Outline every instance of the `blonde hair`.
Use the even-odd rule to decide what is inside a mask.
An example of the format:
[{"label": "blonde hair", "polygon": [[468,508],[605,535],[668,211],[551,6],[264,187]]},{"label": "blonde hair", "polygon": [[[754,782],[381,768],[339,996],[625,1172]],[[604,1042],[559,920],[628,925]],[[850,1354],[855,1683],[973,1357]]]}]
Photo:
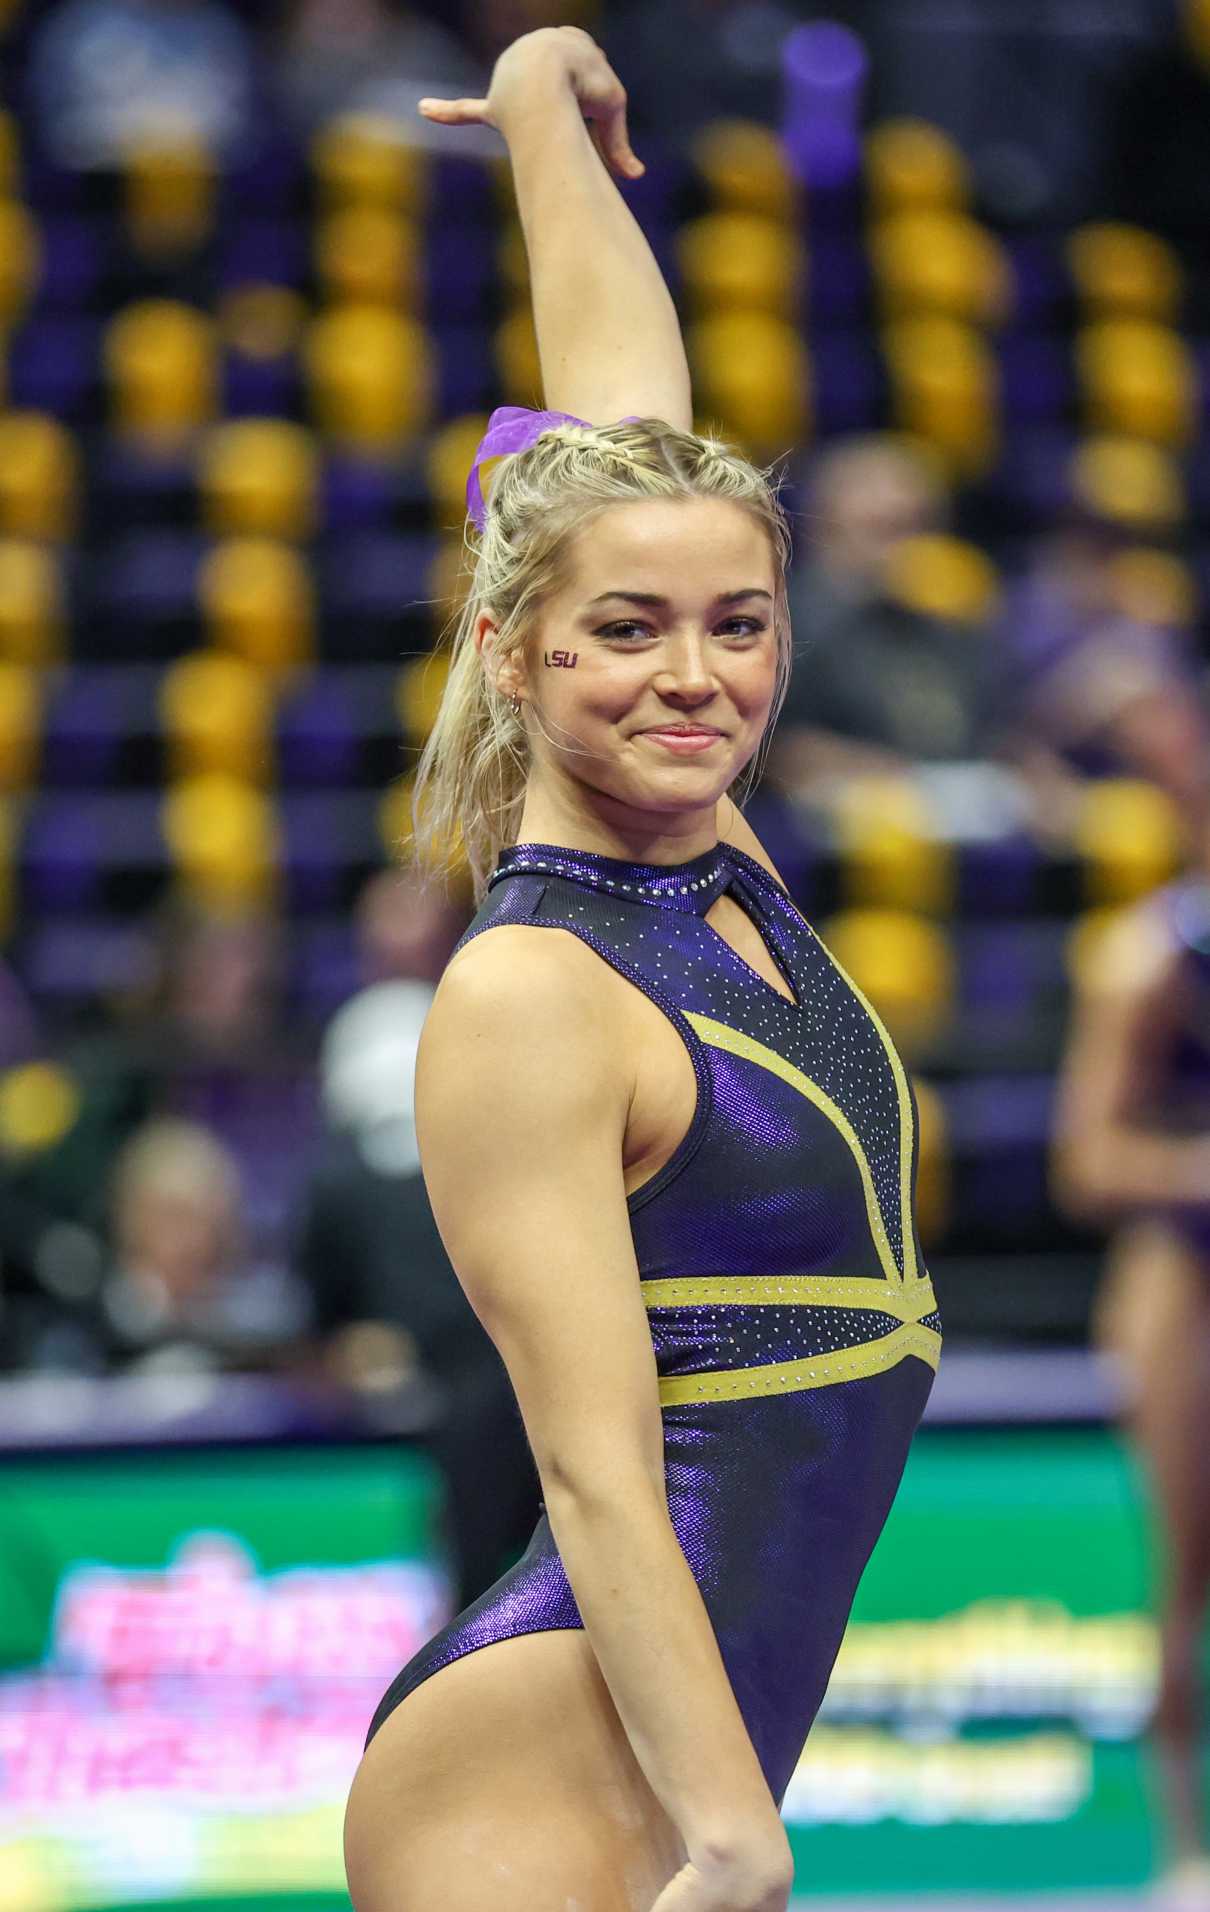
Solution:
[{"label": "blonde hair", "polygon": [[470,581],[465,601],[438,645],[449,647],[449,670],[440,706],[416,766],[412,795],[412,852],[429,877],[469,871],[477,907],[502,847],[516,840],[530,766],[530,745],[524,722],[490,680],[473,638],[479,615],[489,611],[498,628],[492,649],[495,667],[522,650],[542,606],[565,582],[570,541],[606,506],[646,499],[715,498],[734,502],[749,513],[769,537],[775,563],[774,627],[778,654],[774,700],[762,742],[728,794],[742,804],[757,778],[790,679],[791,652],[785,576],[790,554],[789,526],[770,477],[725,442],[676,429],[654,417],[600,426],[557,425],[497,466],[482,532],[468,519],[463,548]]}]

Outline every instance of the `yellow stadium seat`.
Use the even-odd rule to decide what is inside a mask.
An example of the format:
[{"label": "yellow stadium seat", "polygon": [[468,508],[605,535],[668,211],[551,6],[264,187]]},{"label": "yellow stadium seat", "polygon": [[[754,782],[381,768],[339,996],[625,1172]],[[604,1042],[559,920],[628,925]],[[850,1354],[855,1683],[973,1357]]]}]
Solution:
[{"label": "yellow stadium seat", "polygon": [[281,844],[276,809],[264,793],[233,776],[210,774],[189,777],[168,790],[161,806],[162,826],[180,888],[212,910],[239,910],[253,903],[271,903],[276,895]]},{"label": "yellow stadium seat", "polygon": [[1143,319],[1106,320],[1085,328],[1076,339],[1076,360],[1083,393],[1087,421],[1091,429],[1152,440],[1166,446],[1180,447],[1192,440],[1197,428],[1198,381],[1190,350],[1177,333]]},{"label": "yellow stadium seat", "polygon": [[676,243],[678,265],[690,311],[697,315],[734,311],[764,313],[786,322],[797,322],[806,275],[805,252],[794,231],[766,217],[750,213],[725,211],[708,214],[681,226]]},{"label": "yellow stadium seat", "polygon": [[41,240],[32,216],[24,206],[13,200],[0,200],[0,326],[10,328],[20,321],[37,287],[41,272]]},{"label": "yellow stadium seat", "polygon": [[889,374],[897,423],[905,430],[930,442],[945,458],[951,475],[967,478],[979,476],[995,458],[999,443],[999,389],[995,360],[978,331],[952,318],[930,316],[901,320],[884,328],[883,349]]},{"label": "yellow stadium seat", "polygon": [[42,668],[56,664],[61,659],[65,621],[61,576],[56,558],[43,544],[0,539],[0,658],[14,664]]},{"label": "yellow stadium seat", "polygon": [[1067,246],[1068,265],[1081,303],[1089,318],[1133,317],[1171,324],[1177,320],[1183,297],[1183,274],[1174,248],[1158,235],[1134,226],[1113,222],[1100,222],[1083,226],[1072,233]]},{"label": "yellow stadium seat", "polygon": [[217,425],[207,435],[200,455],[199,476],[206,527],[215,536],[247,534],[276,538],[306,539],[314,532],[318,468],[316,448],[311,433],[297,424],[274,418],[248,418]]},{"label": "yellow stadium seat", "polygon": [[787,165],[783,145],[775,132],[763,123],[739,119],[717,120],[705,126],[692,142],[691,157],[718,210],[752,214],[789,224],[797,220],[801,192]]},{"label": "yellow stadium seat", "polygon": [[925,616],[967,624],[983,624],[995,614],[999,601],[999,582],[995,566],[977,546],[955,537],[937,533],[916,535],[901,540],[894,549],[887,565],[886,588],[891,599]]},{"label": "yellow stadium seat", "polygon": [[505,401],[512,404],[541,408],[543,388],[536,336],[531,310],[528,304],[518,304],[497,326],[492,340],[497,371]]},{"label": "yellow stadium seat", "polygon": [[979,325],[998,325],[1010,314],[1012,279],[1002,249],[992,234],[966,215],[941,209],[902,213],[879,222],[869,235],[868,248],[884,312],[890,319],[921,313],[935,313]]},{"label": "yellow stadium seat", "polygon": [[849,904],[942,915],[951,909],[954,890],[953,855],[948,841],[937,833],[929,806],[916,783],[907,777],[865,776],[846,779],[831,803],[834,837],[840,856],[840,879],[843,898]]},{"label": "yellow stadium seat", "polygon": [[936,1090],[917,1074],[912,1081],[917,1108],[918,1159],[915,1206],[917,1223],[922,1245],[927,1251],[939,1242],[944,1235],[950,1211],[952,1178],[948,1129],[944,1102]]},{"label": "yellow stadium seat", "polygon": [[300,294],[287,287],[266,282],[249,282],[232,288],[219,299],[216,308],[217,327],[224,343],[248,358],[265,361],[280,358],[294,349],[300,340],[307,313],[306,303]]},{"label": "yellow stadium seat", "polygon": [[186,436],[213,417],[217,393],[216,341],[212,321],[192,307],[172,300],[150,300],[131,305],[118,312],[106,331],[104,354],[114,425],[124,434],[171,440]]},{"label": "yellow stadium seat", "polygon": [[368,114],[346,114],[331,121],[320,131],[312,146],[312,162],[321,205],[325,211],[351,206],[368,206],[416,219],[424,212],[427,200],[428,159],[423,150],[405,140],[393,118]]},{"label": "yellow stadium seat", "polygon": [[1165,533],[1180,524],[1187,515],[1186,493],[1180,467],[1170,453],[1150,441],[1100,433],[1084,440],[1077,448],[1071,460],[1071,488],[1076,499],[1090,512],[1138,534]]},{"label": "yellow stadium seat", "polygon": [[53,417],[28,410],[0,416],[0,534],[55,542],[71,537],[76,526],[79,461],[78,447],[70,432]]},{"label": "yellow stadium seat", "polygon": [[355,204],[337,209],[320,221],[316,231],[314,251],[317,278],[325,298],[334,301],[416,307],[423,287],[421,236],[417,225],[381,206]]},{"label": "yellow stadium seat", "polygon": [[1189,566],[1167,551],[1139,547],[1117,554],[1108,561],[1115,601],[1125,615],[1139,622],[1180,630],[1191,630],[1196,623],[1199,603],[1197,583]]},{"label": "yellow stadium seat", "polygon": [[5,661],[0,663],[0,792],[11,794],[25,792],[36,777],[41,745],[41,690],[37,672],[24,665]]},{"label": "yellow stadium seat", "polygon": [[272,746],[273,693],[269,678],[239,657],[221,653],[196,652],[177,661],[164,672],[160,688],[160,713],[168,750],[171,776],[180,777],[214,773],[257,782],[268,781],[273,771]]},{"label": "yellow stadium seat", "polygon": [[724,435],[737,441],[754,458],[768,460],[792,451],[808,437],[812,420],[812,381],[806,345],[798,328],[763,313],[719,313],[687,327],[686,344],[694,376],[695,401],[701,415],[719,420]]},{"label": "yellow stadium seat", "polygon": [[530,282],[528,256],[523,231],[514,209],[501,226],[496,248],[497,270],[505,302],[510,307],[517,303],[530,304]]},{"label": "yellow stadium seat", "polygon": [[212,156],[203,142],[184,131],[169,137],[143,140],[126,153],[123,169],[124,219],[134,250],[146,257],[169,257],[194,251],[209,236],[215,213],[215,170]]},{"label": "yellow stadium seat", "polygon": [[427,425],[434,401],[436,377],[430,336],[415,319],[379,306],[350,305],[331,309],[313,320],[304,343],[304,358],[312,413],[320,429],[337,444],[370,454],[389,454]]},{"label": "yellow stadium seat", "polygon": [[207,556],[200,571],[199,598],[208,634],[219,648],[232,653],[277,680],[309,667],[314,659],[315,591],[306,559],[290,545],[260,538],[236,538],[220,542]]},{"label": "yellow stadium seat", "polygon": [[39,1059],[7,1070],[0,1077],[0,1157],[28,1158],[56,1145],[75,1125],[83,1101],[77,1079],[57,1063]]},{"label": "yellow stadium seat", "polygon": [[1084,865],[1084,892],[1089,905],[1126,904],[1168,880],[1178,865],[1181,849],[1181,825],[1178,811],[1170,799],[1154,785],[1140,780],[1114,778],[1092,783],[1083,795],[1073,831],[1074,843]]},{"label": "yellow stadium seat", "polygon": [[[16,121],[12,113],[7,110],[0,110],[0,200],[20,197],[22,178],[20,139]],[[3,10],[3,0],[0,0],[0,17]]]},{"label": "yellow stadium seat", "polygon": [[409,659],[400,670],[396,686],[396,706],[405,739],[411,745],[418,748],[425,742],[436,718],[449,674],[450,657],[448,651],[442,650]]},{"label": "yellow stadium seat", "polygon": [[487,428],[487,413],[470,413],[451,419],[433,434],[426,453],[426,470],[434,521],[440,529],[461,533],[466,514],[465,488],[475,454]]},{"label": "yellow stadium seat", "polygon": [[867,135],[865,147],[866,179],[871,202],[877,216],[934,208],[964,209],[970,198],[969,171],[957,146],[935,124],[906,117],[885,120]]},{"label": "yellow stadium seat", "polygon": [[831,917],[821,933],[826,947],[877,1010],[906,1059],[918,1055],[941,1033],[952,1010],[955,988],[955,963],[949,937],[935,922],[903,910],[854,908]]}]

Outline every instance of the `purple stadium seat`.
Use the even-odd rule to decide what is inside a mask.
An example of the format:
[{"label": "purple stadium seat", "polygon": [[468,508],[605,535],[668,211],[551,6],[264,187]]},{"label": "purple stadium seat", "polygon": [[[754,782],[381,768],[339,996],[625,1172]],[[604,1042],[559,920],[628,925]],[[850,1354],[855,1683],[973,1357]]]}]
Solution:
[{"label": "purple stadium seat", "polygon": [[811,244],[806,293],[806,320],[812,345],[817,331],[842,326],[854,345],[865,345],[866,341],[852,335],[855,327],[869,320],[871,281],[868,257],[859,235],[842,230],[822,232]]},{"label": "purple stadium seat", "polygon": [[41,778],[46,789],[103,788],[130,781],[151,781],[160,769],[157,694],[161,673],[155,666],[75,668],[49,698],[45,712]]},{"label": "purple stadium seat", "polygon": [[145,908],[161,889],[167,869],[167,855],[160,828],[159,794],[113,794],[96,790],[67,796],[44,796],[36,801],[30,811],[20,851],[23,901],[32,918],[43,910],[60,913],[103,909],[132,910]]},{"label": "purple stadium seat", "polygon": [[348,909],[365,877],[381,865],[383,850],[377,824],[380,791],[361,794],[298,794],[283,796],[280,807],[283,833],[283,862],[286,894],[290,911],[299,914]]},{"label": "purple stadium seat", "polygon": [[105,238],[99,223],[86,217],[60,213],[43,222],[42,231],[42,268],[39,302],[43,311],[73,311],[89,306],[97,294],[105,271]]},{"label": "purple stadium seat", "polygon": [[8,401],[12,408],[44,411],[72,424],[86,423],[95,415],[99,401],[99,325],[91,318],[38,314],[15,334],[8,351]]},{"label": "purple stadium seat", "polygon": [[1037,234],[1017,234],[1001,240],[1008,260],[1013,282],[1012,309],[1015,322],[1023,327],[1047,326],[1067,319],[1072,309],[1072,287],[1061,243]]},{"label": "purple stadium seat", "polygon": [[106,536],[119,536],[152,526],[191,529],[197,524],[196,454],[191,446],[173,443],[156,452],[140,441],[106,438],[96,452],[93,468],[96,529]]},{"label": "purple stadium seat", "polygon": [[1037,843],[1025,833],[1001,834],[963,842],[957,854],[956,913],[963,917],[986,917],[1009,918],[1032,915],[1038,907],[1042,857]]},{"label": "purple stadium seat", "polygon": [[368,532],[327,539],[320,562],[322,653],[327,659],[351,661],[399,660],[408,651],[428,647],[434,616],[428,604],[430,569],[437,545],[433,538]]},{"label": "purple stadium seat", "polygon": [[223,356],[221,368],[221,406],[224,415],[231,418],[256,417],[276,417],[297,418],[302,416],[302,382],[296,354],[288,352],[270,357],[254,356],[229,345]]},{"label": "purple stadium seat", "polygon": [[1054,423],[1072,416],[1076,398],[1074,370],[1066,341],[1060,337],[1013,331],[1003,335],[999,341],[1001,401],[1005,416],[1022,426]]},{"label": "purple stadium seat", "polygon": [[489,234],[452,223],[442,207],[442,217],[427,227],[424,240],[425,316],[430,327],[474,325],[486,330],[493,317],[496,286],[494,249]]},{"label": "purple stadium seat", "polygon": [[156,531],[131,534],[119,540],[97,563],[94,579],[94,656],[124,660],[167,658],[190,648],[198,639],[196,576],[205,545],[196,533]]},{"label": "purple stadium seat", "polygon": [[307,282],[309,273],[308,238],[305,225],[300,221],[244,217],[239,223],[225,228],[217,268],[219,290],[251,283],[270,283],[301,289]]},{"label": "purple stadium seat", "polygon": [[820,436],[874,430],[885,420],[888,402],[885,369],[881,358],[867,334],[843,329],[814,336],[811,347],[816,428]]},{"label": "purple stadium seat", "polygon": [[31,993],[49,1016],[74,1012],[100,999],[128,989],[146,977],[152,955],[145,932],[138,924],[104,915],[73,915],[36,923],[22,942],[20,954],[21,971]]},{"label": "purple stadium seat", "polygon": [[362,981],[355,935],[346,915],[298,923],[292,932],[290,993],[300,1012],[312,1023],[324,1023],[360,986]]},{"label": "purple stadium seat", "polygon": [[491,335],[478,324],[462,324],[433,330],[437,359],[438,410],[443,417],[454,417],[469,412],[491,410],[498,396],[498,375]]},{"label": "purple stadium seat", "polygon": [[277,711],[276,754],[279,780],[286,789],[293,786],[339,788],[358,781],[361,738],[355,701],[350,692],[349,673],[325,670],[306,681],[298,690],[283,696]]}]

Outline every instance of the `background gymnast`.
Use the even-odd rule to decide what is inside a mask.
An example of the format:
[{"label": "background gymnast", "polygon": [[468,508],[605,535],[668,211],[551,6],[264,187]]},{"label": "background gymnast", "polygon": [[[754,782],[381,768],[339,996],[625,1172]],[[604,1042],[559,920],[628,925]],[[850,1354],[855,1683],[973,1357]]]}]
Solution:
[{"label": "background gymnast", "polygon": [[779,1806],[826,1687],[860,1576],[890,1507],[939,1359],[939,1322],[911,1213],[916,1149],[912,1092],[884,1027],[805,923],[733,799],[758,763],[790,671],[785,525],[766,478],[730,448],[693,433],[688,371],[674,308],[647,245],[609,175],[634,176],[620,84],[587,34],[562,28],[519,40],[497,63],[487,101],[425,102],[429,118],[495,124],[508,142],[529,260],[547,414],[497,413],[480,455],[501,454],[486,507],[472,474],[475,576],[453,639],[449,680],[417,773],[417,832],[430,848],[460,835],[480,906],[442,976],[418,1051],[415,1110],[432,1209],[461,1282],[505,1359],[541,1478],[545,1510],[524,1557],[404,1667],[377,1709],[345,1814],[345,1863],[356,1912],[783,1912],[793,1869]]}]

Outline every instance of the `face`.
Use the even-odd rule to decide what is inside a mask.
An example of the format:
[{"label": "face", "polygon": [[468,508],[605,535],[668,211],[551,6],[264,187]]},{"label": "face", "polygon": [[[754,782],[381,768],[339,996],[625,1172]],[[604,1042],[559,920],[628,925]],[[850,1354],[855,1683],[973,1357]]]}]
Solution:
[{"label": "face", "polygon": [[938,502],[926,479],[898,456],[872,454],[836,482],[832,497],[827,502],[826,522],[819,527],[819,541],[831,563],[864,589],[876,590],[882,584],[890,558],[903,539],[938,528]]},{"label": "face", "polygon": [[[563,824],[595,814],[619,830],[686,835],[700,825],[711,833],[718,800],[756,752],[766,726],[776,682],[777,649],[774,622],[775,560],[766,534],[742,508],[717,499],[639,501],[607,507],[573,542],[565,586],[547,602],[524,658],[501,665],[503,689],[520,691],[533,757],[526,810]],[[664,727],[703,726],[713,734],[700,748],[670,745],[655,734]],[[490,640],[491,620],[483,617],[477,635]]]}]

